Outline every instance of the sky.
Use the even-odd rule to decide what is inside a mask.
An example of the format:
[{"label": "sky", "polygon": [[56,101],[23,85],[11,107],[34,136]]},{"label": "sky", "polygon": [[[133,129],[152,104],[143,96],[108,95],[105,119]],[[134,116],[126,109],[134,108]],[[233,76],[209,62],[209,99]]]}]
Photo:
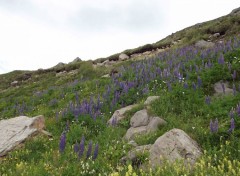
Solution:
[{"label": "sky", "polygon": [[84,60],[95,59],[108,56],[122,51],[126,49],[134,48],[149,43],[154,43],[167,36],[186,27],[202,22],[214,19],[228,14],[234,9],[240,7],[240,0],[0,0],[0,74],[6,73],[15,70],[35,70],[41,68],[49,68],[60,62],[68,63],[78,57]]}]

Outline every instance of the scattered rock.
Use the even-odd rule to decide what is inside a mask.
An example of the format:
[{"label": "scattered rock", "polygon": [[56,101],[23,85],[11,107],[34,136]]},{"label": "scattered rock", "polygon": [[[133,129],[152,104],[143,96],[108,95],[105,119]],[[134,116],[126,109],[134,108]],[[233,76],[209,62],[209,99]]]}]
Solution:
[{"label": "scattered rock", "polygon": [[123,163],[125,163],[130,160],[131,162],[132,160],[133,165],[137,165],[138,166],[142,163],[138,163],[141,161],[138,160],[138,156],[144,154],[145,152],[149,152],[150,149],[152,145],[150,144],[148,145],[138,146],[130,151],[128,152],[127,156],[126,156],[120,159],[122,160],[119,160]]},{"label": "scattered rock", "polygon": [[213,34],[213,37],[216,38],[220,37],[220,33],[217,33]]},{"label": "scattered rock", "polygon": [[71,76],[74,75],[78,74],[78,70],[72,70],[67,74]]},{"label": "scattered rock", "polygon": [[135,127],[133,128],[137,127],[144,126],[148,125],[149,121],[149,117],[146,109],[142,109],[144,110],[141,110],[135,113],[131,119],[130,122],[131,127]]},{"label": "scattered rock", "polygon": [[149,160],[150,158],[150,164],[153,168],[161,165],[162,163],[165,159],[171,162],[173,162],[177,160],[183,159],[185,164],[191,163],[189,164],[193,165],[195,163],[196,159],[200,157],[202,153],[200,148],[197,143],[186,134],[183,130],[177,129],[172,129],[157,139],[153,145],[151,147],[149,151],[150,155]]},{"label": "scattered rock", "polygon": [[150,98],[149,96],[145,102],[144,101],[144,106],[148,106],[149,105],[154,101],[160,98],[160,96],[150,96]]},{"label": "scattered rock", "polygon": [[56,77],[61,77],[66,75],[67,73],[67,71],[61,71],[63,72],[56,73]]},{"label": "scattered rock", "polygon": [[18,86],[19,81],[18,83],[18,81],[13,81],[12,83],[11,81],[11,86]]},{"label": "scattered rock", "polygon": [[119,55],[119,59],[120,61],[124,61],[129,59],[129,56],[126,54],[123,53]]},{"label": "scattered rock", "polygon": [[[225,83],[221,81],[214,84],[215,95],[220,95],[227,94],[225,95],[233,94],[233,89],[229,88],[229,85],[226,81]],[[224,90],[225,88],[225,92]]]},{"label": "scattered rock", "polygon": [[31,118],[25,116],[21,116],[10,119],[0,121],[0,156],[4,156],[5,155],[9,152],[16,148],[19,144],[23,142],[30,137],[39,133],[40,132],[42,132],[45,127],[45,123],[44,118],[42,115]]},{"label": "scattered rock", "polygon": [[202,48],[210,48],[214,47],[214,43],[212,42],[208,42],[204,40],[199,40],[201,41],[196,42],[195,47]]},{"label": "scattered rock", "polygon": [[54,68],[58,68],[62,67],[66,65],[65,63],[59,62],[58,64],[53,67]]},{"label": "scattered rock", "polygon": [[131,140],[140,135],[146,134],[147,132],[147,127],[145,126],[142,126],[138,127],[130,127],[127,131],[125,136],[124,137],[125,139],[129,141],[130,140]]},{"label": "scattered rock", "polygon": [[78,57],[77,57],[71,62],[69,63],[74,64],[75,64],[75,63],[83,61]]},{"label": "scattered rock", "polygon": [[133,140],[132,140],[128,142],[128,144],[133,146],[136,147],[139,145]]},{"label": "scattered rock", "polygon": [[110,125],[114,125],[120,123],[118,122],[125,118],[124,115],[127,111],[131,110],[137,106],[136,104],[134,105],[130,105],[128,106],[115,111],[111,118],[108,120],[108,124]]},{"label": "scattered rock", "polygon": [[146,128],[147,128],[147,132],[153,132],[158,130],[159,126],[167,125],[166,124],[167,122],[161,118],[157,117],[154,117],[150,118],[150,121]]},{"label": "scattered rock", "polygon": [[109,78],[111,76],[108,74],[104,75],[103,74],[102,78]]}]

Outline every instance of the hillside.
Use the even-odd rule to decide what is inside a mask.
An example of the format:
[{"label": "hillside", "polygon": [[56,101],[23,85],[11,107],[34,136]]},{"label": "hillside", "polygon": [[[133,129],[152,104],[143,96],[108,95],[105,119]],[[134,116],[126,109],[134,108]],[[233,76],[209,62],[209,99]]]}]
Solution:
[{"label": "hillside", "polygon": [[[0,120],[15,117],[21,115],[32,117],[39,115],[44,115],[46,123],[46,130],[52,134],[52,139],[42,135],[27,140],[21,148],[11,152],[0,159],[0,175],[185,175],[240,175],[240,146],[239,142],[240,132],[240,79],[240,8],[227,15],[214,20],[195,25],[175,33],[155,43],[121,52],[131,57],[123,61],[118,59],[120,53],[93,61],[79,61],[68,64],[59,64],[52,68],[33,71],[14,71],[0,76]],[[165,160],[160,167],[151,168],[151,149],[135,154],[134,159],[127,158],[123,161],[128,152],[138,146],[148,145],[153,146],[158,138],[175,128],[183,130],[196,142],[201,150],[202,155],[197,158],[194,165],[189,168],[182,161],[172,162]],[[164,122],[154,131],[140,133],[126,140],[129,129],[134,128],[134,118],[141,112],[146,112],[150,119],[160,117]],[[131,109],[124,114],[124,119],[116,122],[115,116],[109,121],[116,110],[129,106],[134,105]],[[146,106],[145,100],[151,96],[160,96]],[[201,40],[205,40],[204,47],[196,44]],[[101,64],[107,61],[112,64]],[[143,124],[149,126],[150,122]],[[188,152],[183,155],[187,157]],[[149,52],[144,54],[139,53]]]}]

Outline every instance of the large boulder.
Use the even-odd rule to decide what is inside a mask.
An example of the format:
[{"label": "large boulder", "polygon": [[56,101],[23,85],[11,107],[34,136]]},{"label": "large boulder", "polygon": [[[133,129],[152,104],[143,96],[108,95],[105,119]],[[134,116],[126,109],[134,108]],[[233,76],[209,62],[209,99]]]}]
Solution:
[{"label": "large boulder", "polygon": [[122,61],[129,59],[129,56],[126,54],[123,53],[119,55],[119,60]]},{"label": "large boulder", "polygon": [[119,123],[119,121],[120,121],[125,118],[124,114],[128,111],[132,110],[133,108],[137,106],[136,104],[134,105],[130,105],[115,111],[111,118],[108,120],[108,124],[111,125],[115,125]]},{"label": "large boulder", "polygon": [[146,109],[142,109],[144,110],[141,110],[135,113],[131,119],[130,121],[130,125],[135,128],[136,127],[144,126],[148,125],[149,121],[149,117]]},{"label": "large boulder", "polygon": [[148,106],[149,105],[154,101],[160,98],[160,96],[151,96],[149,97],[148,97],[144,103],[144,106]]},{"label": "large boulder", "polygon": [[215,44],[213,42],[209,42],[204,40],[199,40],[201,41],[196,42],[195,46],[199,48],[210,48],[214,47]]},{"label": "large boulder", "polygon": [[31,118],[24,116],[20,116],[11,119],[3,120],[0,121],[0,157],[5,155],[12,150],[16,148],[19,144],[23,142],[28,138],[32,136],[37,134],[37,133],[42,131],[45,127],[45,123],[44,118],[43,116],[38,116]]},{"label": "large boulder", "polygon": [[150,163],[150,164],[153,168],[156,167],[161,166],[161,164],[165,161],[163,160],[168,160],[169,162],[173,162],[177,160],[183,160],[185,164],[188,164],[193,165],[197,159],[201,156],[202,153],[200,148],[197,143],[186,134],[183,130],[177,129],[172,129],[157,139],[153,145],[151,147],[149,151],[150,155],[149,159]]}]

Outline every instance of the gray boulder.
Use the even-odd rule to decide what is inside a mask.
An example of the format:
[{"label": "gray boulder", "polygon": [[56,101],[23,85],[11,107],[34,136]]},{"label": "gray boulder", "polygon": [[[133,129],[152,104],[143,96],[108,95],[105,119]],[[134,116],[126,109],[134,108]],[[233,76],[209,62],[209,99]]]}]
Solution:
[{"label": "gray boulder", "polygon": [[160,96],[150,96],[150,98],[149,96],[145,102],[144,101],[144,106],[148,106],[149,105],[154,101],[160,98]]},{"label": "gray boulder", "polygon": [[157,139],[153,145],[151,147],[149,151],[150,155],[150,164],[153,168],[156,167],[161,166],[165,159],[166,160],[173,162],[177,160],[183,160],[185,164],[189,164],[193,165],[195,162],[202,154],[201,150],[197,143],[186,134],[183,130],[177,129],[172,129]]},{"label": "gray boulder", "polygon": [[[17,117],[5,120],[1,120],[0,123],[0,157],[5,155],[9,152],[16,148],[19,144],[23,142],[27,139],[34,135],[38,134],[40,132],[44,131],[45,125],[44,117],[42,116],[38,116],[31,118],[24,116],[21,116]],[[44,134],[48,134],[50,133],[44,132]]]},{"label": "gray boulder", "polygon": [[137,127],[144,126],[148,125],[149,121],[149,117],[146,109],[142,109],[144,110],[141,110],[135,113],[131,119],[130,121],[130,125],[133,127]]},{"label": "gray boulder", "polygon": [[130,58],[129,57],[127,54],[122,53],[122,54],[119,55],[119,59],[120,61],[124,61]]},{"label": "gray boulder", "polygon": [[125,139],[129,141],[130,140],[132,140],[138,136],[142,135],[147,133],[147,127],[145,126],[139,126],[141,127],[137,127],[133,128],[135,127],[130,127],[127,131],[125,136],[124,137]]},{"label": "gray boulder", "polygon": [[204,40],[199,40],[201,41],[196,42],[195,47],[202,48],[210,48],[214,47],[215,44],[213,42],[209,42]]},{"label": "gray boulder", "polygon": [[108,124],[110,125],[114,125],[120,123],[118,122],[125,118],[124,114],[128,111],[129,111],[136,107],[138,105],[134,104],[136,105],[130,105],[128,106],[115,111],[111,118],[108,120]]},{"label": "gray boulder", "polygon": [[229,85],[226,81],[225,83],[221,81],[214,84],[215,95],[224,95],[224,94],[226,95],[233,94],[233,89],[229,88]]},{"label": "gray boulder", "polygon": [[163,126],[166,125],[166,121],[158,117],[153,117],[149,119],[151,120],[150,121],[146,128],[147,128],[147,132],[153,132],[158,130],[159,126]]},{"label": "gray boulder", "polygon": [[11,86],[16,86],[20,83],[17,81],[13,81],[12,83],[11,81]]}]

